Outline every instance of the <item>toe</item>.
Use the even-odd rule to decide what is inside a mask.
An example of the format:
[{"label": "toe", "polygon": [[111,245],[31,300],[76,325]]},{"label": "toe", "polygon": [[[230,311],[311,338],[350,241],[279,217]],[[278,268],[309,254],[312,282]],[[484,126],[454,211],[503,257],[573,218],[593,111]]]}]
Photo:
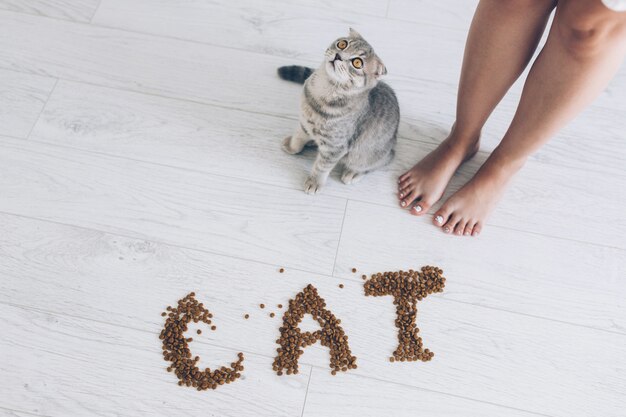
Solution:
[{"label": "toe", "polygon": [[402,176],[398,181],[398,187],[401,188],[408,187],[406,186],[410,185],[413,181],[411,176],[405,176],[407,177]]},{"label": "toe", "polygon": [[398,194],[400,198],[401,199],[405,199],[403,198],[408,197],[411,192],[411,191],[415,190],[415,187],[413,187],[409,185],[410,186],[402,187],[404,188],[399,188]]},{"label": "toe", "polygon": [[422,197],[418,201],[414,203],[411,212],[411,214],[418,216],[427,213],[431,206],[431,205],[428,200]]},{"label": "toe", "polygon": [[415,190],[411,190],[400,202],[400,206],[404,208],[408,208],[411,207],[411,203],[416,200],[417,196],[417,194]]},{"label": "toe", "polygon": [[410,212],[413,215],[419,216],[425,212],[420,198],[419,200],[419,198],[412,204]]},{"label": "toe", "polygon": [[402,183],[411,178],[411,171],[407,171],[398,178],[398,183]]},{"label": "toe", "polygon": [[434,224],[439,227],[441,227],[448,222],[448,218],[449,219],[452,212],[452,211],[448,206],[444,204],[436,213],[433,219]]},{"label": "toe", "polygon": [[458,215],[452,214],[449,219],[443,226],[443,231],[446,233],[453,233],[457,224],[461,219]]},{"label": "toe", "polygon": [[472,234],[472,236],[478,236],[482,230],[482,224],[483,223],[479,222],[473,227]]},{"label": "toe", "polygon": [[399,188],[398,191],[398,196],[399,200],[405,199],[403,198],[406,197],[410,191],[410,189],[408,188]]},{"label": "toe", "polygon": [[465,227],[463,233],[465,236],[470,236],[474,227],[476,223],[472,220],[472,221],[467,222]]},{"label": "toe", "polygon": [[463,219],[461,219],[457,224],[454,230],[454,233],[457,235],[462,236],[464,232],[467,222],[467,220]]}]

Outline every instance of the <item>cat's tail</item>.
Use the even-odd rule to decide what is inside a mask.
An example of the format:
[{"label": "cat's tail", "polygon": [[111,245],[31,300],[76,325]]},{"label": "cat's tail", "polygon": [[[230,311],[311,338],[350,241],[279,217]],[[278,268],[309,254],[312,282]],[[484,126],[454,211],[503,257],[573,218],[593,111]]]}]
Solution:
[{"label": "cat's tail", "polygon": [[300,84],[304,84],[305,80],[315,71],[311,68],[302,66],[293,65],[291,66],[285,66],[279,67],[277,71],[280,78],[289,81],[295,82]]}]

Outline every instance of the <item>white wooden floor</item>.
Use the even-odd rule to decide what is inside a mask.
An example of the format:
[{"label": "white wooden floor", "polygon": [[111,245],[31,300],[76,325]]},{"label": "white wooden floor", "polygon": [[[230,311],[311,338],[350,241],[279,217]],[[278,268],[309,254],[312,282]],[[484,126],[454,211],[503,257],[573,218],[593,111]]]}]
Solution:
[{"label": "white wooden floor", "polygon": [[[534,157],[520,173],[479,239],[450,237],[431,226],[430,217],[414,218],[396,206],[394,179],[443,139],[454,117],[456,87],[464,41],[476,0],[364,0],[357,2],[345,0],[0,0],[0,349],[0,416],[218,416],[222,417],[435,416],[481,416],[624,417],[626,399],[626,68],[621,72],[597,101]],[[400,97],[403,116],[396,162],[353,187],[343,186],[335,174],[322,194],[311,198],[300,190],[315,153],[292,157],[283,153],[278,145],[296,123],[299,87],[277,79],[275,68],[287,64],[317,65],[327,44],[351,26],[357,28],[375,47],[389,68],[389,80]],[[277,377],[271,369],[280,319],[267,316],[307,284],[312,282],[341,320],[360,368],[334,377],[327,371],[328,351],[318,345],[305,349],[299,375]],[[164,308],[193,289],[214,314],[218,330],[194,336],[193,349],[208,367],[231,362],[239,350],[246,354],[244,377],[235,383],[207,393],[181,388],[166,370],[158,337]],[[448,279],[446,291],[420,302],[418,321],[426,345],[437,354],[431,363],[388,363],[396,342],[392,299],[364,297],[360,274],[426,265],[442,266]],[[481,153],[458,173],[450,192],[467,180],[497,143],[512,116],[521,86],[518,82],[487,124]]]}]

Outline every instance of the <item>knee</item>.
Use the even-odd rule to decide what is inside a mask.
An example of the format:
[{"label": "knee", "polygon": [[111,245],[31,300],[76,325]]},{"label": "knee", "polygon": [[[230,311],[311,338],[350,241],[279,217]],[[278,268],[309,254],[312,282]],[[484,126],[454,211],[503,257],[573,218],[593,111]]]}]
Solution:
[{"label": "knee", "polygon": [[566,24],[560,25],[560,34],[563,45],[568,53],[576,57],[581,58],[591,57],[597,55],[605,47],[608,40],[607,34],[599,28],[595,27],[589,27]]},{"label": "knee", "polygon": [[615,42],[622,39],[626,32],[626,26],[621,16],[610,11],[601,5],[599,10],[568,10],[559,16],[557,11],[556,23],[558,27],[561,40],[567,52],[578,58],[582,58],[592,57],[601,52]]}]

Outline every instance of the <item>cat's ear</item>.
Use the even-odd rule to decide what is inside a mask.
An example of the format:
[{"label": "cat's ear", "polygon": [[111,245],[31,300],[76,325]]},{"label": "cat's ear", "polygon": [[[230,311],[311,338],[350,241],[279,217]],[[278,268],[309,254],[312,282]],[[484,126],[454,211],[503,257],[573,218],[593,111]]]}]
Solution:
[{"label": "cat's ear", "polygon": [[352,38],[362,38],[362,37],[355,29],[351,28],[349,28],[349,36]]},{"label": "cat's ear", "polygon": [[377,77],[380,77],[387,74],[387,70],[385,65],[379,59],[379,62],[376,73]]},{"label": "cat's ear", "polygon": [[386,67],[380,58],[376,55],[374,55],[371,59],[369,64],[368,73],[375,76],[377,79],[387,74],[387,70]]}]

